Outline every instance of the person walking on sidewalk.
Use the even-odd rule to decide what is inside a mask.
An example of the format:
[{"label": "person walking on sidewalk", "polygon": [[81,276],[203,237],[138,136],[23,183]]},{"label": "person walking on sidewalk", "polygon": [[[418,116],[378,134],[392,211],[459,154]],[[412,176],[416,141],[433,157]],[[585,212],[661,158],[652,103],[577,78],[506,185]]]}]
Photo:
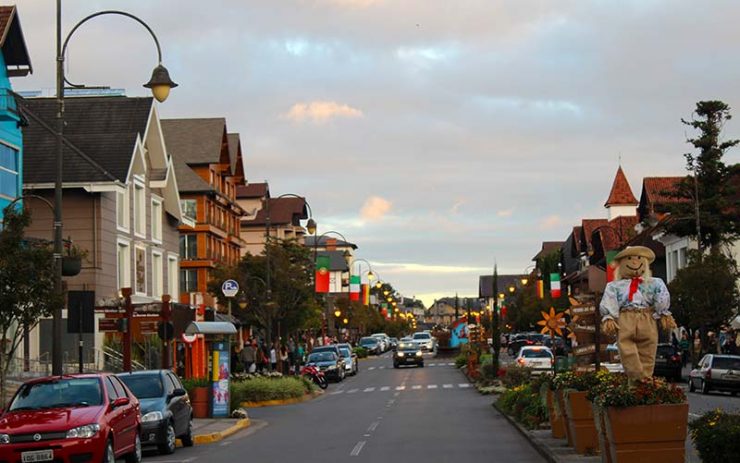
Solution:
[{"label": "person walking on sidewalk", "polygon": [[288,360],[289,359],[287,347],[283,344],[280,348],[279,354],[280,366],[280,370],[283,375],[288,375],[290,368]]},{"label": "person walking on sidewalk", "polygon": [[256,341],[252,341],[251,343],[247,342],[242,350],[240,354],[240,360],[244,367],[246,373],[253,373],[256,369],[255,361],[256,347]]},{"label": "person walking on sidewalk", "polygon": [[682,362],[682,367],[685,367],[687,362],[689,358],[689,341],[687,333],[684,331],[679,342],[679,348],[681,352]]},{"label": "person walking on sidewalk", "polygon": [[269,352],[269,360],[271,367],[271,371],[276,371],[277,365],[277,354],[276,349],[274,344],[273,344]]}]

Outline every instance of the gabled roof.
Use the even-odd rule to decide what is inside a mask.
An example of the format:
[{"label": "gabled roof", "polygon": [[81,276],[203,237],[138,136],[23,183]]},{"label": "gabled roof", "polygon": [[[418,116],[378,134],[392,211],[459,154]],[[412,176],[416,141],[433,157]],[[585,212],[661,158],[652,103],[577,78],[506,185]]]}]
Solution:
[{"label": "gabled roof", "polygon": [[[332,236],[321,236],[318,240],[318,247],[326,247],[329,240],[335,240],[335,246],[340,248],[349,247],[353,249],[357,249],[358,247],[356,244],[339,239]],[[304,239],[305,246],[309,247],[313,247],[316,242],[316,237],[310,235],[306,235]]]},{"label": "gabled roof", "polygon": [[214,192],[216,191],[214,187],[204,180],[179,157],[173,156],[172,160],[177,178],[178,184],[178,190],[183,193],[201,193]]},{"label": "gabled roof", "polygon": [[227,137],[229,149],[229,153],[231,172],[233,176],[244,178],[244,171],[242,161],[242,151],[240,139],[240,135],[237,133],[228,133]]},{"label": "gabled roof", "polygon": [[548,255],[554,251],[561,248],[564,242],[562,241],[547,241],[542,243],[542,247],[540,251],[532,259],[533,262]]},{"label": "gabled roof", "polygon": [[[269,199],[270,224],[273,226],[282,225],[289,225],[300,226],[300,219],[307,219],[308,217],[305,198],[286,197],[284,198],[273,198]],[[267,207],[262,207],[257,213],[254,219],[242,221],[242,223],[249,226],[254,225],[265,225],[267,216]]]},{"label": "gabled roof", "polygon": [[623,171],[620,165],[617,172],[608,198],[604,206],[607,207],[614,205],[637,205],[638,202],[634,195]]},{"label": "gabled roof", "polygon": [[269,197],[269,187],[267,183],[249,183],[245,185],[238,185],[236,189],[236,195],[237,199],[257,199],[267,197]]},{"label": "gabled roof", "polygon": [[[499,274],[497,277],[497,291],[500,293],[509,294],[509,288],[513,286],[518,289],[521,285],[521,279],[528,276],[522,275]],[[493,275],[483,275],[479,277],[479,297],[484,298],[488,298],[493,296],[492,293],[493,288],[492,284],[493,280]]]},{"label": "gabled roof", "polygon": [[[144,138],[152,108],[153,98],[107,97],[91,97],[77,98],[65,98],[65,120],[64,137],[66,141],[63,153],[63,183],[119,181],[126,184],[138,137]],[[55,98],[19,99],[19,106],[28,120],[28,126],[23,128],[24,148],[24,184],[46,184],[55,182],[56,170],[54,161],[56,153],[55,121],[57,104]],[[92,160],[87,162],[84,155]]]},{"label": "gabled roof", "polygon": [[587,253],[592,250],[591,240],[594,232],[597,228],[608,224],[609,223],[607,219],[583,219],[581,227],[582,235],[582,241],[581,245],[583,249]]},{"label": "gabled roof", "polygon": [[638,209],[640,214],[643,219],[647,219],[649,214],[655,214],[659,216],[655,218],[660,219],[662,214],[668,212],[668,205],[672,204],[689,202],[688,198],[681,198],[674,196],[680,184],[687,177],[645,177],[643,181],[641,195]]},{"label": "gabled roof", "polygon": [[161,119],[161,124],[170,156],[181,158],[188,165],[231,163],[227,156],[222,158],[222,146],[226,139],[226,125],[225,118],[194,118],[190,119]]},{"label": "gabled roof", "polygon": [[582,227],[580,226],[574,226],[572,232],[575,253],[580,253],[584,251],[583,246],[581,239]]},{"label": "gabled roof", "polygon": [[32,67],[30,58],[22,31],[16,6],[0,6],[0,45],[7,70],[8,76],[24,76],[32,72]]}]

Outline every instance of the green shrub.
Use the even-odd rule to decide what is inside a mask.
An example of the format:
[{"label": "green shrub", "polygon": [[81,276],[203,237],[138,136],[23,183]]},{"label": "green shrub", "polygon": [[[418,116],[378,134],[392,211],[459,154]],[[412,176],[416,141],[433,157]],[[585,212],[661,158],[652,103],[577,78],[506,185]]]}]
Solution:
[{"label": "green shrub", "polygon": [[188,393],[194,388],[199,387],[211,387],[211,381],[206,378],[186,378],[182,380],[183,386]]},{"label": "green shrub", "polygon": [[503,385],[507,387],[512,388],[529,382],[532,376],[530,368],[515,366],[510,366],[506,371],[502,379]]},{"label": "green shrub", "polygon": [[705,462],[714,462],[729,461],[732,455],[740,455],[740,414],[728,414],[718,409],[706,413],[699,418],[689,423],[690,434],[701,460]]},{"label": "green shrub", "polygon": [[366,358],[368,355],[368,350],[360,346],[353,348],[353,352],[359,357],[357,358]]},{"label": "green shrub", "polygon": [[524,426],[529,429],[537,428],[541,422],[547,421],[547,410],[540,400],[538,391],[533,390],[531,386],[527,384],[523,384],[508,390],[500,395],[496,403],[503,412],[513,417]]},{"label": "green shrub", "polygon": [[460,368],[466,365],[467,363],[467,355],[463,354],[460,354],[455,357],[455,364],[456,368]]},{"label": "green shrub", "polygon": [[272,400],[282,400],[302,397],[307,391],[307,384],[303,379],[295,377],[283,377],[281,378],[256,378],[239,382],[232,382],[230,388],[231,400],[232,408],[238,408],[242,402],[256,402]]}]

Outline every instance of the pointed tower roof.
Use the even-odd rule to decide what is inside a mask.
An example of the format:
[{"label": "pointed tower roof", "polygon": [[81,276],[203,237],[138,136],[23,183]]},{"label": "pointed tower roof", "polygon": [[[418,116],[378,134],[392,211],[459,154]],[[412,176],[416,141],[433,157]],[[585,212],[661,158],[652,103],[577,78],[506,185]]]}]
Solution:
[{"label": "pointed tower roof", "polygon": [[605,204],[607,208],[614,205],[638,205],[638,202],[633,193],[621,166],[620,165],[615,177],[610,194]]}]

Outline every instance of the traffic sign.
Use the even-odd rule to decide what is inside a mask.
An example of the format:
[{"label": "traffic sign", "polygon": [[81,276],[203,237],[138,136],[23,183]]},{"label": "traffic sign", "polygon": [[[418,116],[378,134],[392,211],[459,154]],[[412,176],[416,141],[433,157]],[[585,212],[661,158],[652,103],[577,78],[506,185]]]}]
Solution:
[{"label": "traffic sign", "polygon": [[225,281],[224,281],[221,288],[223,293],[225,297],[235,297],[239,290],[239,284],[234,280],[230,279]]}]

